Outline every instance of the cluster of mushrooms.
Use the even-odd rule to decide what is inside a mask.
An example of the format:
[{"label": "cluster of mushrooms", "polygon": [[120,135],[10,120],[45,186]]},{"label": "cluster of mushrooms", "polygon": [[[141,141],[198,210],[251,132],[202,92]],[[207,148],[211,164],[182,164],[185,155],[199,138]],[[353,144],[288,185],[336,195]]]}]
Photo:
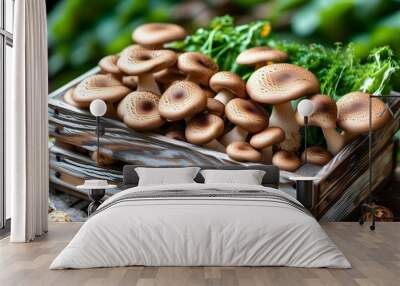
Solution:
[{"label": "cluster of mushrooms", "polygon": [[[131,128],[138,131],[160,132],[166,136],[226,153],[231,158],[238,161],[257,162],[276,165],[283,170],[294,171],[301,166],[306,151],[309,163],[324,165],[356,135],[367,132],[369,127],[369,95],[361,92],[354,92],[344,95],[337,103],[328,96],[320,94],[319,82],[315,75],[303,68],[289,63],[284,63],[288,57],[284,52],[266,47],[256,47],[243,51],[236,59],[237,65],[249,65],[254,67],[255,71],[246,82],[236,74],[228,71],[220,71],[216,63],[206,55],[196,52],[177,53],[163,48],[164,44],[185,38],[187,32],[176,24],[153,23],[140,26],[133,33],[134,44],[124,49],[120,54],[107,56],[99,62],[101,73],[88,77],[71,90],[66,93],[64,98],[66,102],[80,108],[87,108],[94,99],[103,99],[108,105],[108,116],[118,118]],[[315,110],[309,119],[309,125],[321,127],[327,143],[327,150],[318,146],[309,147],[300,155],[301,141],[300,126],[304,125],[304,118],[293,110],[291,101],[305,97],[309,98],[314,104]],[[372,129],[378,129],[386,123],[390,116],[383,102],[376,98],[372,99]],[[271,115],[265,110],[268,105],[273,107]]]}]

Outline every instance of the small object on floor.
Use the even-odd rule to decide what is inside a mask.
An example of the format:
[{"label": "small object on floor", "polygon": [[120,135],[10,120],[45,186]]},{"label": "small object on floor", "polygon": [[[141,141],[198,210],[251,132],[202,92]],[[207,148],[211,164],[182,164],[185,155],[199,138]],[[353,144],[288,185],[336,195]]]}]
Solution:
[{"label": "small object on floor", "polygon": [[70,216],[65,212],[63,211],[59,211],[55,210],[48,214],[48,220],[51,222],[72,222],[72,220]]},{"label": "small object on floor", "polygon": [[[86,221],[87,217],[86,210],[88,205],[87,201],[80,199],[66,193],[54,191],[49,192],[49,208],[53,211],[59,211],[64,213],[68,215],[72,222],[82,222]],[[49,212],[49,221],[53,221],[54,215]]]},{"label": "small object on floor", "polygon": [[[375,217],[376,221],[383,222],[392,222],[394,218],[393,212],[388,208],[384,206],[379,205],[375,205]],[[363,218],[364,222],[368,222],[372,221],[372,216],[371,212],[367,212],[363,213]]]},{"label": "small object on floor", "polygon": [[375,230],[375,224],[376,220],[375,211],[375,203],[373,202],[369,203],[365,203],[361,205],[361,216],[359,220],[359,224],[362,225],[364,224],[364,214],[368,212],[368,213],[371,217],[371,221],[370,230]]}]

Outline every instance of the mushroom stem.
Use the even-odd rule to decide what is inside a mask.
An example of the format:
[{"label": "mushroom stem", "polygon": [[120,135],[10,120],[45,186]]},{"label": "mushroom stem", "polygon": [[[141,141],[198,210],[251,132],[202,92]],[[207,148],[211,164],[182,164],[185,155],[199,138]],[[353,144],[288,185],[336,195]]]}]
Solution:
[{"label": "mushroom stem", "polygon": [[343,136],[333,128],[322,128],[323,133],[327,144],[327,147],[328,151],[335,155],[342,149],[345,144]]},{"label": "mushroom stem", "polygon": [[262,162],[264,163],[271,164],[272,162],[273,151],[272,146],[270,146],[265,148],[264,148],[261,150],[260,151],[262,155]]},{"label": "mushroom stem", "polygon": [[235,97],[234,94],[227,90],[222,90],[213,98],[219,101],[225,105],[231,100]]},{"label": "mushroom stem", "polygon": [[225,146],[221,144],[218,140],[215,139],[203,145],[203,147],[204,147],[220,152],[225,152]]},{"label": "mushroom stem", "polygon": [[340,134],[336,129],[328,128],[322,128],[323,133],[326,140],[327,146],[328,151],[335,155],[350,141],[358,134],[356,134],[344,131]]},{"label": "mushroom stem", "polygon": [[295,118],[295,114],[293,110],[290,102],[287,102],[279,104],[275,104],[269,121],[269,127],[280,127],[285,133],[285,139],[280,145],[281,149],[288,151],[296,151],[300,148],[301,142],[300,127],[297,122]]},{"label": "mushroom stem", "polygon": [[263,62],[255,64],[255,70],[256,70],[265,66],[270,65],[274,63],[273,61],[265,61],[267,62]]},{"label": "mushroom stem", "polygon": [[138,84],[137,91],[146,91],[151,92],[158,95],[162,95],[161,94],[160,90],[153,76],[153,74],[149,73],[145,73],[147,74],[142,74],[138,76]]},{"label": "mushroom stem", "polygon": [[224,135],[222,139],[221,138],[221,143],[226,146],[234,142],[244,142],[248,134],[248,132],[244,129],[240,127],[236,126],[231,131]]}]

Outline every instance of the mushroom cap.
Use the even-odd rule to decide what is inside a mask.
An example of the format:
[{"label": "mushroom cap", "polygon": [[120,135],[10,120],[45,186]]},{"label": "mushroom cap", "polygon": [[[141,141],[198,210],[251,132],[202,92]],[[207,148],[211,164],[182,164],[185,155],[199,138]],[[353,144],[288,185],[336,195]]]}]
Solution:
[{"label": "mushroom cap", "polygon": [[136,89],[137,87],[138,80],[137,76],[123,76],[122,79],[122,83],[126,86],[132,89]]},{"label": "mushroom cap", "polygon": [[[319,94],[318,94],[309,98],[314,105],[314,110],[313,115],[309,116],[309,120],[308,122],[310,126],[317,126],[323,128],[336,128],[337,112],[337,106],[335,101],[328,96]],[[304,126],[304,117],[297,112],[295,116],[296,120],[299,125]]]},{"label": "mushroom cap", "polygon": [[168,50],[158,50],[136,49],[130,49],[129,51],[123,52],[117,62],[119,69],[125,73],[131,75],[138,75],[146,73],[154,73],[169,67],[173,65],[177,61],[177,56],[175,52]]},{"label": "mushroom cap", "polygon": [[131,44],[133,45],[130,45],[126,47],[120,52],[119,56],[124,55],[122,54],[127,54],[131,53],[131,51],[135,50],[144,49],[146,49],[141,46],[136,44]]},{"label": "mushroom cap", "polygon": [[108,155],[100,153],[98,153],[97,151],[93,151],[90,156],[93,161],[98,162],[100,166],[112,165],[113,164],[117,162],[117,160]]},{"label": "mushroom cap", "polygon": [[219,101],[213,98],[207,98],[207,105],[206,107],[209,113],[214,114],[218,116],[223,116],[225,111],[225,105]]},{"label": "mushroom cap", "polygon": [[272,160],[273,165],[277,166],[279,169],[292,172],[293,171],[297,170],[301,165],[301,161],[294,152],[292,152],[284,150],[280,150],[273,155]]},{"label": "mushroom cap", "polygon": [[130,102],[129,104],[130,98],[129,100],[128,96],[125,96],[118,104],[116,113],[117,113],[118,118],[120,118],[122,120],[125,114],[130,107]]},{"label": "mushroom cap", "polygon": [[272,64],[261,68],[255,71],[250,77],[246,85],[247,91],[250,97],[255,101],[268,104],[278,104],[283,103],[305,96],[315,94],[319,92],[319,82],[315,75],[303,68],[292,64],[282,63],[284,64]]},{"label": "mushroom cap", "polygon": [[135,29],[132,35],[133,40],[137,43],[143,46],[159,46],[169,42],[185,39],[186,35],[186,31],[180,26],[175,24],[165,23],[150,23],[148,24],[144,24]]},{"label": "mushroom cap", "polygon": [[263,107],[256,103],[252,101],[239,98],[236,98],[228,102],[228,103],[225,107],[225,114],[229,121],[238,126],[246,130],[251,133],[255,133],[259,132],[268,126],[269,122],[268,115],[266,111]]},{"label": "mushroom cap", "polygon": [[190,117],[202,111],[206,108],[207,98],[202,89],[196,84],[192,82],[186,81],[179,81],[174,83],[165,91],[161,97],[159,105],[159,111],[162,116],[167,119],[171,121],[176,121],[181,120],[187,117]]},{"label": "mushroom cap", "polygon": [[122,84],[121,82],[110,75],[101,74],[97,74],[89,77],[80,82],[76,87],[73,96],[73,100],[79,103],[89,103],[96,99],[101,99],[105,101],[111,102],[115,102],[121,99],[130,92],[130,89]]},{"label": "mushroom cap", "polygon": [[285,139],[285,133],[281,128],[277,127],[269,127],[258,133],[252,136],[250,140],[250,143],[254,148],[261,149],[283,142]]},{"label": "mushroom cap", "polygon": [[64,95],[64,101],[69,104],[75,107],[80,108],[88,108],[90,104],[90,102],[80,103],[76,102],[73,98],[74,90],[74,88],[70,88]]},{"label": "mushroom cap", "polygon": [[226,147],[226,152],[230,158],[231,158],[238,161],[242,161],[257,162],[262,160],[262,154],[251,146],[248,142],[233,142]]},{"label": "mushroom cap", "polygon": [[208,85],[210,79],[212,75],[218,71],[218,66],[212,59],[205,55],[198,52],[187,52],[179,55],[177,63],[179,69],[184,73],[189,75],[191,79],[196,81],[201,84]]},{"label": "mushroom cap", "polygon": [[180,81],[185,79],[187,77],[179,71],[175,66],[172,66],[155,73],[154,76],[155,80],[163,84],[168,84],[172,83],[176,81]]},{"label": "mushroom cap", "polygon": [[164,122],[160,115],[158,111],[159,96],[150,92],[144,91],[135,91],[126,96],[120,104],[125,104],[126,106],[124,109],[123,120],[126,125],[131,128],[138,130],[151,130],[159,128]]},{"label": "mushroom cap", "polygon": [[207,143],[213,140],[222,135],[224,131],[224,124],[223,120],[219,116],[212,114],[198,114],[189,121],[186,128],[185,132],[185,136],[188,142],[198,145],[202,145]]},{"label": "mushroom cap", "polygon": [[312,164],[323,166],[330,162],[330,161],[333,157],[333,156],[330,152],[323,148],[318,146],[314,146],[307,148],[302,154],[301,159],[302,157],[302,161],[305,161],[305,152],[307,152],[307,161]]},{"label": "mushroom cap", "polygon": [[247,97],[246,96],[246,87],[245,83],[240,76],[232,72],[225,71],[221,71],[214,74],[211,78],[209,82],[210,87],[216,92],[220,92],[222,90],[227,90],[238,97],[243,98]]},{"label": "mushroom cap", "polygon": [[98,64],[102,71],[103,71],[107,73],[116,74],[116,75],[121,73],[121,72],[117,65],[117,60],[118,62],[119,56],[117,55],[110,55],[103,57],[99,62],[99,64]]},{"label": "mushroom cap", "polygon": [[255,47],[246,50],[240,53],[236,59],[236,63],[242,65],[255,65],[260,63],[273,62],[284,62],[289,58],[285,52],[267,47]]},{"label": "mushroom cap", "polygon": [[[361,92],[352,92],[343,96],[337,101],[338,115],[337,121],[338,127],[351,133],[361,134],[369,131],[369,94]],[[374,96],[371,100],[372,120],[372,130],[377,130],[384,126],[390,119],[390,114],[386,107],[384,102]]]}]

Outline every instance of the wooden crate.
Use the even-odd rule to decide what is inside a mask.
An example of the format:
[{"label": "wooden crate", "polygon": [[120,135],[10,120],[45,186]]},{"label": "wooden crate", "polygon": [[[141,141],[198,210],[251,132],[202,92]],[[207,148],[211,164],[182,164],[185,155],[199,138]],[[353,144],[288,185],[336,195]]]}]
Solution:
[{"label": "wooden crate", "polygon": [[[317,195],[317,202],[313,212],[318,219],[340,221],[349,213],[356,208],[365,197],[367,186],[363,181],[368,167],[368,143],[367,136],[359,136],[336,155],[332,161],[322,168],[310,165],[303,166],[295,173],[281,171],[281,181],[286,183],[290,176],[301,175],[312,175],[318,178],[314,183]],[[229,158],[226,154],[208,149],[185,142],[174,140],[159,134],[137,132],[128,128],[120,121],[105,117],[102,122],[105,127],[106,132],[101,138],[102,152],[116,159],[125,163],[150,166],[160,166],[173,165],[180,166],[203,165],[258,165],[238,162]],[[95,68],[87,73],[54,92],[49,97],[49,122],[50,134],[59,141],[92,151],[96,150],[95,123],[95,118],[88,112],[66,104],[63,100],[64,93],[69,89],[75,86],[83,79],[90,75],[98,73],[99,69]],[[375,169],[380,171],[374,173],[374,179],[379,181],[381,177],[387,177],[393,165],[392,157],[395,151],[391,142],[394,133],[399,129],[400,115],[400,100],[391,100],[390,105],[395,117],[384,129],[375,132],[374,137],[380,140],[374,140],[373,155],[381,154],[375,161]],[[86,173],[90,174],[92,164],[86,167],[82,165],[82,169],[88,168]],[[84,175],[85,170],[79,172]]]}]

